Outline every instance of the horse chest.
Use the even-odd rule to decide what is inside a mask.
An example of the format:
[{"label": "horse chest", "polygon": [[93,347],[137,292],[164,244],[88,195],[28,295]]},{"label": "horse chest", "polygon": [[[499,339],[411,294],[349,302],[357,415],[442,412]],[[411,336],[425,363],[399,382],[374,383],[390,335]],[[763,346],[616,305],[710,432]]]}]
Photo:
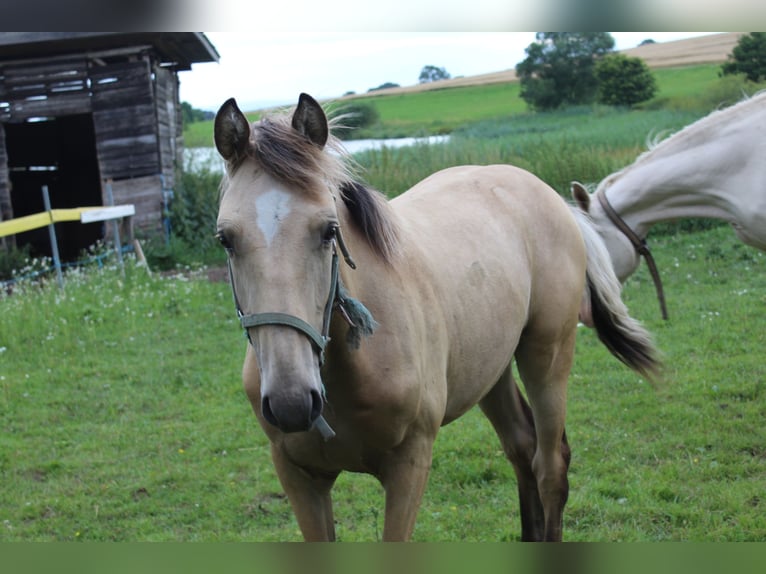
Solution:
[{"label": "horse chest", "polygon": [[379,463],[382,452],[366,444],[357,434],[348,431],[340,425],[335,429],[337,433],[334,438],[326,442],[321,439],[317,433],[301,433],[302,435],[285,435],[278,448],[282,449],[289,459],[309,473],[327,473],[332,474],[344,471],[364,473],[376,475],[379,471]]}]

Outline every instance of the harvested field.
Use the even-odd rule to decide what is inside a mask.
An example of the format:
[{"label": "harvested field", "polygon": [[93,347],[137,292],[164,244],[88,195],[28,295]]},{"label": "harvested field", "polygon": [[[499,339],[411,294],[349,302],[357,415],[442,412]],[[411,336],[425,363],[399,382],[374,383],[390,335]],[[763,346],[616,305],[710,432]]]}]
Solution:
[{"label": "harvested field", "polygon": [[[650,68],[662,68],[724,62],[743,32],[728,32],[681,40],[644,45],[621,51],[624,55],[642,58]],[[339,99],[350,99],[375,95],[391,95],[448,88],[510,82],[517,79],[514,69],[490,73],[456,78],[428,83],[380,90],[373,93],[354,94]],[[649,38],[652,34],[647,32]]]}]

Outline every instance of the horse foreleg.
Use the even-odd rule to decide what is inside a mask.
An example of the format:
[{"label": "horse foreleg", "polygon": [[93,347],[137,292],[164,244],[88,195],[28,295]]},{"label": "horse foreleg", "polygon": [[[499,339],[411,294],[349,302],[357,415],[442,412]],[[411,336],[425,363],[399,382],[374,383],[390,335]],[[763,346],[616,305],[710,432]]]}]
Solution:
[{"label": "horse foreleg", "polygon": [[383,541],[407,541],[411,537],[431,467],[432,455],[433,437],[420,437],[415,439],[408,439],[393,452],[388,455],[382,465],[379,478],[385,491],[385,514],[383,536]]},{"label": "horse foreleg", "polygon": [[332,507],[331,490],[337,475],[312,475],[288,459],[278,446],[272,445],[271,452],[275,468],[282,486],[287,496],[297,520],[302,534],[306,541],[335,541],[334,519]]}]

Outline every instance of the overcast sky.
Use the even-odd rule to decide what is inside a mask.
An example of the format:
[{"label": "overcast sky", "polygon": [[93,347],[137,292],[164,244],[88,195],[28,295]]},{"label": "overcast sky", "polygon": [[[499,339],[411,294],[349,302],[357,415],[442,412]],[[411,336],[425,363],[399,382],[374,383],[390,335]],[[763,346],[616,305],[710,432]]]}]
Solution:
[{"label": "overcast sky", "polygon": [[[195,108],[215,111],[228,97],[235,97],[243,110],[253,110],[271,106],[295,103],[300,92],[306,92],[319,99],[332,99],[351,91],[363,93],[386,82],[393,82],[404,86],[416,84],[421,70],[426,65],[443,66],[452,77],[473,75],[512,69],[525,58],[525,48],[535,40],[535,32],[300,32],[259,32],[211,32],[205,33],[220,54],[219,63],[195,64],[192,70],[180,73],[180,93],[182,101],[188,101]],[[702,35],[710,32],[612,32],[618,50],[636,47],[642,40],[650,38],[662,42]]]}]

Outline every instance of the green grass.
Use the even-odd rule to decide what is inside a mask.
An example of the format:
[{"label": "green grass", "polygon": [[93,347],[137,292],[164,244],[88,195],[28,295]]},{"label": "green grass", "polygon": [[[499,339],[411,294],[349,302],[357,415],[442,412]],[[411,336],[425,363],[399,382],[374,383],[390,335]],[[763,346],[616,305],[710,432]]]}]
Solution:
[{"label": "green grass", "polygon": [[[124,277],[113,267],[69,274],[63,293],[52,283],[40,287],[24,284],[0,300],[0,478],[0,540],[82,541],[238,541],[299,540],[298,528],[272,469],[267,444],[240,386],[239,373],[245,343],[235,319],[228,285],[208,282],[203,272],[163,277],[129,266]],[[652,244],[666,288],[671,321],[662,322],[648,273],[643,269],[628,282],[623,295],[635,316],[647,322],[666,358],[666,379],[655,389],[612,358],[589,330],[581,331],[569,390],[568,431],[574,454],[570,473],[571,493],[565,516],[565,539],[582,541],[657,540],[733,541],[766,539],[763,480],[766,470],[766,368],[763,363],[766,255],[741,245],[725,227],[703,233],[663,236]],[[436,444],[434,466],[413,539],[417,540],[517,540],[519,528],[514,476],[487,421],[475,410],[443,430]],[[335,489],[338,536],[344,541],[376,540],[382,529],[382,494],[374,478],[344,474]]]},{"label": "green grass", "polygon": [[374,105],[380,116],[379,125],[360,130],[353,137],[390,138],[450,133],[460,126],[478,121],[501,118],[523,112],[527,106],[519,96],[519,84],[515,82],[482,86],[474,86],[419,92],[397,95],[384,95],[361,98],[353,101]]},{"label": "green grass", "polygon": [[[183,131],[184,145],[189,148],[202,147],[214,147],[213,128],[213,120],[207,121],[202,121],[185,124]],[[260,117],[262,111],[252,111],[245,114],[249,121],[257,121]]]},{"label": "green grass", "polygon": [[657,81],[658,89],[655,99],[663,99],[684,98],[708,89],[719,80],[720,64],[703,64],[699,65],[656,69],[652,71]]}]

